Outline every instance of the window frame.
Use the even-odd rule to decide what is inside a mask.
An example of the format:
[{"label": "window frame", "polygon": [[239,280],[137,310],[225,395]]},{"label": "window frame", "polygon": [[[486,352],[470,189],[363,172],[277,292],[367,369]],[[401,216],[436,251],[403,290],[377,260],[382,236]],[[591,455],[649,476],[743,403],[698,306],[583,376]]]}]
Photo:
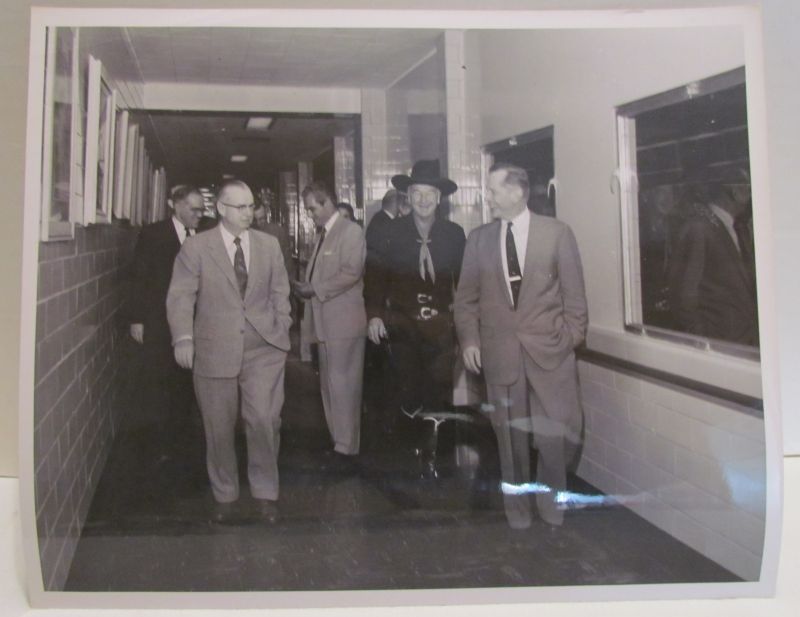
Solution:
[{"label": "window frame", "polygon": [[704,352],[716,352],[745,359],[759,361],[761,351],[756,347],[686,333],[644,323],[642,304],[641,261],[639,231],[639,186],[637,170],[636,119],[640,114],[738,86],[747,83],[744,66],[726,72],[704,78],[670,90],[618,106],[615,110],[617,132],[618,166],[614,173],[618,191],[620,212],[623,285],[624,329],[639,335],[686,345]]}]

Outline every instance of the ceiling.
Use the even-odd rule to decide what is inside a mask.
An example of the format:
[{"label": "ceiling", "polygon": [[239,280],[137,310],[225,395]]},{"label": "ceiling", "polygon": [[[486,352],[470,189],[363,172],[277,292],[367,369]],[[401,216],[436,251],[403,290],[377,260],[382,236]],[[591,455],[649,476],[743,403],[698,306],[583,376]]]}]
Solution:
[{"label": "ceiling", "polygon": [[[299,160],[312,160],[331,148],[334,136],[352,133],[357,129],[358,122],[356,116],[342,117],[276,114],[268,131],[247,131],[244,125],[250,114],[232,113],[227,114],[194,112],[138,112],[135,116],[139,121],[148,142],[158,141],[153,153],[159,152],[156,163],[167,167],[170,183],[215,184],[226,174],[242,179],[255,186],[275,186],[276,172],[282,169],[291,169]],[[231,163],[232,155],[246,155],[248,160],[243,163]]]},{"label": "ceiling", "polygon": [[[138,82],[175,82],[208,84],[338,88],[386,88],[434,50],[442,31],[431,29],[305,29],[220,27],[216,28],[81,28],[81,45],[102,61],[107,71],[117,79]],[[265,134],[244,131],[245,114],[197,113],[158,111],[138,116],[155,162],[166,166],[170,180],[203,183],[216,182],[224,172],[254,181],[281,168],[291,168],[297,161],[312,159],[331,146],[332,135],[351,132],[356,122],[351,118],[297,116],[282,115]],[[232,154],[246,154],[249,160],[244,165],[229,162]]]}]

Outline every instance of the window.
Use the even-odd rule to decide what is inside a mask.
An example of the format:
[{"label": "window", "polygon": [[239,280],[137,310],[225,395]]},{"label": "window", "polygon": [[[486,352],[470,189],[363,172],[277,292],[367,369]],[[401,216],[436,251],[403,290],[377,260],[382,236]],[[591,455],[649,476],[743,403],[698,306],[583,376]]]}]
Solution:
[{"label": "window", "polygon": [[[488,169],[494,163],[510,163],[527,170],[530,186],[528,205],[529,209],[538,214],[549,216],[555,216],[556,201],[554,161],[554,126],[548,126],[543,128],[491,143],[483,147],[484,169]],[[487,210],[484,214],[484,222],[492,219],[487,206],[483,206]]]},{"label": "window", "polygon": [[757,356],[758,332],[752,235],[745,75],[743,67],[618,107],[619,181],[622,213],[626,327],[649,335],[665,337],[700,347],[748,357]]}]

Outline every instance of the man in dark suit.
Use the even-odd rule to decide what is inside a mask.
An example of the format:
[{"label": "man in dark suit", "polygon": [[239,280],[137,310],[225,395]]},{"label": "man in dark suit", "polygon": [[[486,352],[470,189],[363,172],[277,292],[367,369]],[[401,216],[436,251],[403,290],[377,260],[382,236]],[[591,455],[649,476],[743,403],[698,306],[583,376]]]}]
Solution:
[{"label": "man in dark suit", "polygon": [[262,231],[274,237],[278,240],[290,280],[294,276],[294,272],[290,241],[289,237],[284,227],[276,223],[270,222],[267,208],[262,204],[257,204],[252,225],[252,228]]},{"label": "man in dark suit", "polygon": [[[487,385],[489,404],[485,406],[498,440],[506,517],[512,528],[523,529],[531,524],[529,492],[535,490],[539,516],[554,527],[563,523],[563,511],[558,508],[557,494],[566,489],[567,446],[577,441],[575,426],[581,413],[574,348],[584,340],[587,323],[587,309],[581,263],[574,235],[567,225],[552,218],[537,215],[527,209],[529,185],[525,169],[499,162],[490,168],[486,198],[497,220],[475,229],[468,237],[455,303],[455,322],[466,368],[476,374],[482,371]],[[536,487],[530,485],[529,446],[531,432],[538,455]]]},{"label": "man in dark suit", "polygon": [[670,304],[679,326],[683,331],[700,336],[752,346],[758,345],[759,337],[758,331],[754,257],[750,216],[751,212],[749,182],[744,177],[721,181],[716,181],[708,187],[708,205],[700,206],[695,217],[686,222],[681,229],[673,252],[669,274]]},{"label": "man in dark suit", "polygon": [[[387,354],[386,347],[368,339],[365,354],[365,400],[367,408],[367,420],[371,422],[370,433],[376,437],[378,445],[382,442],[383,433],[391,430],[396,419],[392,413],[395,409],[394,399],[398,385],[393,377],[393,364]],[[410,213],[410,207],[405,193],[393,188],[387,191],[381,200],[381,209],[372,216],[365,233],[367,254],[364,282],[365,292],[383,284],[384,266],[383,260],[387,253],[392,223]],[[382,414],[379,410],[387,412],[391,415]]]},{"label": "man in dark suit", "polygon": [[390,226],[391,222],[410,213],[410,207],[405,193],[393,188],[388,190],[382,199],[381,210],[374,214],[365,232],[367,251],[366,263],[368,268],[385,254],[390,233]]},{"label": "man in dark suit", "polygon": [[188,185],[178,185],[171,189],[168,203],[173,215],[168,219],[143,227],[138,237],[134,257],[131,296],[126,310],[131,337],[143,347],[144,357],[143,386],[145,414],[148,420],[156,426],[155,444],[161,459],[170,457],[170,447],[182,422],[188,419],[193,399],[191,373],[179,367],[174,361],[165,304],[175,258],[186,238],[194,234],[203,211],[203,198],[197,189]]},{"label": "man in dark suit", "polygon": [[333,450],[329,455],[332,465],[352,468],[353,457],[359,453],[366,319],[363,295],[363,275],[366,249],[363,232],[359,226],[338,214],[331,191],[320,182],[312,182],[301,192],[305,207],[319,230],[317,242],[305,275],[305,281],[295,283],[294,290],[297,296],[305,301],[304,319],[308,321],[308,331],[313,333],[312,339],[318,344],[321,392],[325,416],[333,443]]},{"label": "man in dark suit", "polygon": [[239,483],[234,434],[240,403],[247,441],[249,489],[266,521],[276,521],[279,484],[277,460],[279,445],[280,415],[284,399],[284,377],[291,321],[288,297],[290,288],[278,241],[272,236],[250,229],[254,208],[252,191],[242,181],[229,181],[221,187],[216,201],[221,223],[214,229],[195,236],[185,242],[176,260],[167,299],[167,311],[176,361],[181,367],[193,369],[194,385],[205,428],[208,472],[216,504],[215,517],[222,520],[231,514],[232,505],[239,498]]}]

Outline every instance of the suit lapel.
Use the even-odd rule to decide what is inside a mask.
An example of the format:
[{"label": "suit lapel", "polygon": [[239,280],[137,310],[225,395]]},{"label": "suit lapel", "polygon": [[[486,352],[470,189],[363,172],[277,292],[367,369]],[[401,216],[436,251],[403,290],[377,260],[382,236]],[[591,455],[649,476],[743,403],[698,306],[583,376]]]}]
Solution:
[{"label": "suit lapel", "polygon": [[325,252],[330,253],[336,245],[336,241],[342,228],[345,223],[343,218],[339,216],[334,223],[328,232],[326,232],[323,244],[318,247],[317,253],[314,265],[314,270],[313,275],[319,277],[321,270],[324,266],[323,256]]},{"label": "suit lapel", "polygon": [[525,260],[523,273],[523,277],[519,294],[520,302],[524,296],[532,278],[531,273],[537,260],[535,253],[536,248],[542,245],[538,237],[541,232],[541,225],[536,224],[534,212],[531,212],[529,218],[529,225]]},{"label": "suit lapel", "polygon": [[239,288],[233,267],[225,247],[221,231],[217,229],[210,232],[211,255],[213,259],[224,273],[233,286],[237,293],[239,293]]},{"label": "suit lapel", "polygon": [[736,264],[736,268],[739,274],[746,285],[750,288],[750,280],[742,256],[733,239],[722,221],[716,215],[712,213],[713,221],[715,232],[718,236],[720,242],[726,247],[726,251],[729,255],[729,259]]},{"label": "suit lapel", "polygon": [[500,236],[502,224],[499,218],[494,224],[488,228],[489,238],[490,259],[494,262],[497,276],[500,286],[509,305],[513,307],[513,301],[506,279],[503,268],[502,259],[502,253],[500,245]]},{"label": "suit lapel", "polygon": [[262,258],[262,250],[261,239],[256,232],[250,230],[248,233],[249,237],[250,251],[250,262],[248,270],[247,284],[245,294],[245,299],[248,298],[259,279],[264,262]]}]

